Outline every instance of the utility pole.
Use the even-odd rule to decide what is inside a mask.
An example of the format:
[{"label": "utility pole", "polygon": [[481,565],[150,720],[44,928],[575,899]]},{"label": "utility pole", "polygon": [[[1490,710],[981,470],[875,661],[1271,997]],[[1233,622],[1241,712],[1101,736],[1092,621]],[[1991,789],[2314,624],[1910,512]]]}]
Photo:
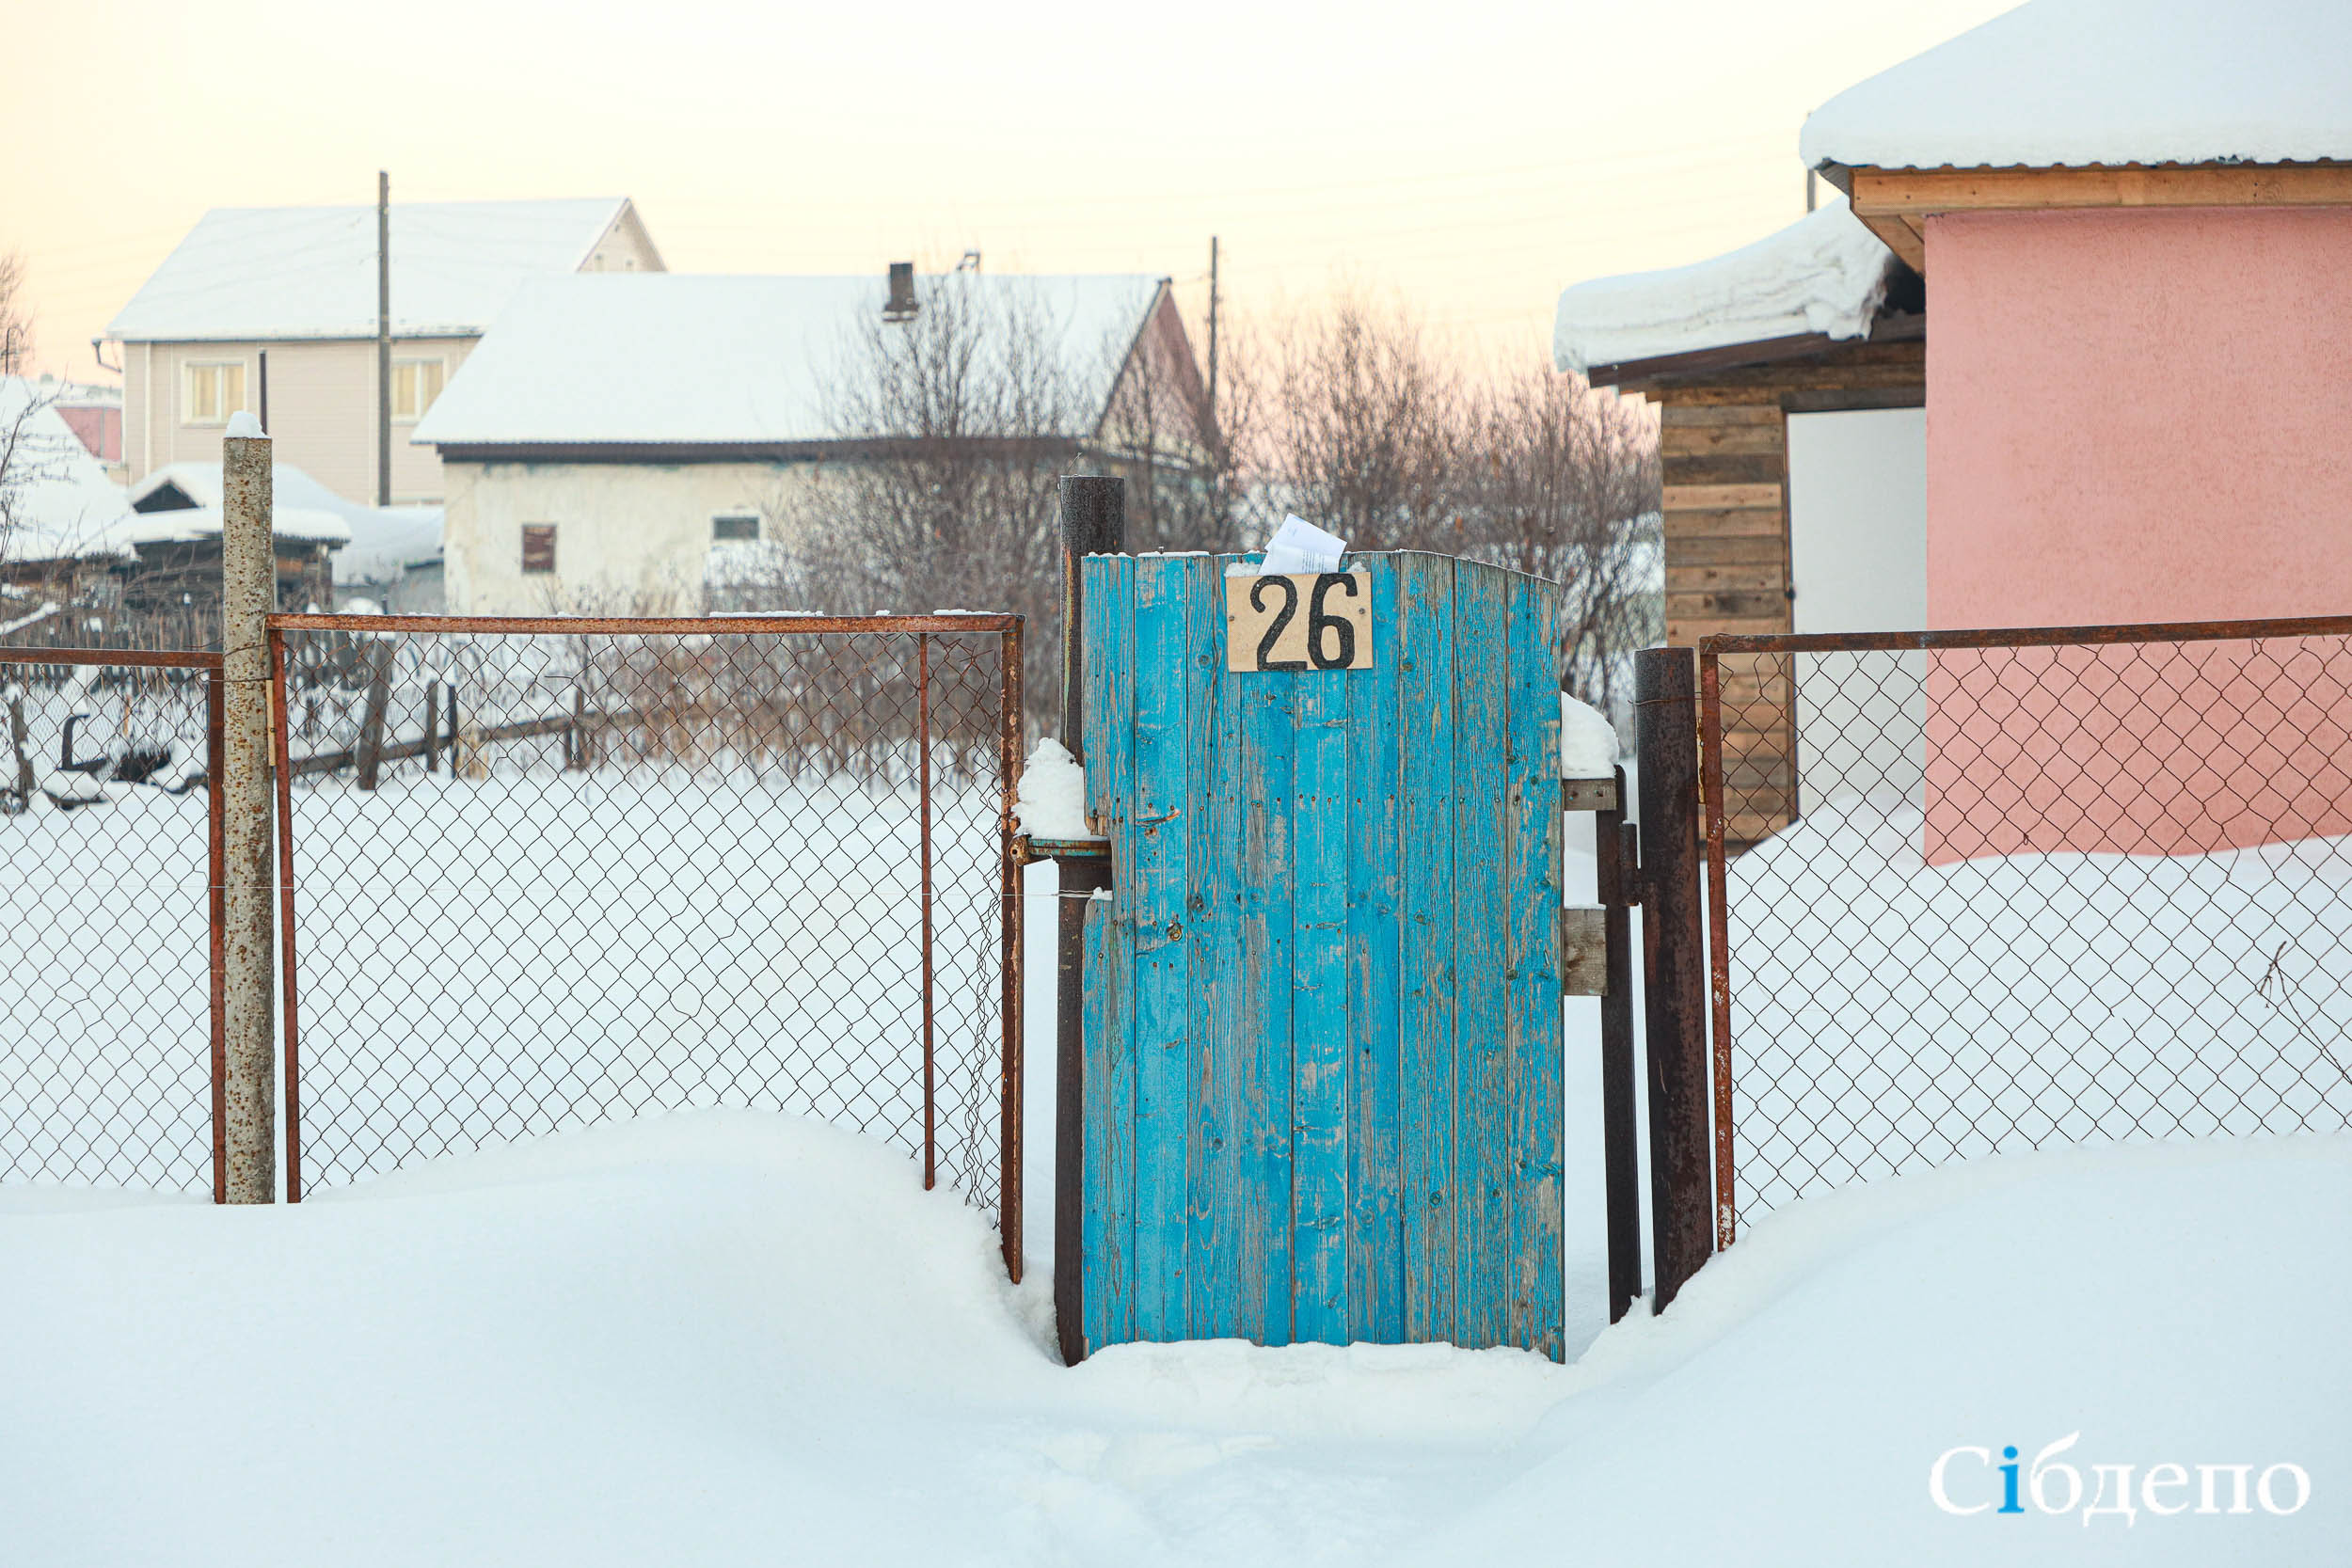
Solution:
[{"label": "utility pole", "polygon": [[270,1203],[276,1199],[275,1052],[272,1004],[272,812],[269,747],[270,663],[264,617],[274,608],[273,488],[272,443],[251,414],[240,411],[230,419],[223,450],[223,729],[220,810],[224,850],[222,977],[224,1011],[224,1197],[229,1203]]},{"label": "utility pole", "polygon": [[389,172],[379,169],[378,225],[377,440],[377,506],[388,507],[391,504],[390,439],[391,349],[389,312]]},{"label": "utility pole", "polygon": [[1816,170],[1808,168],[1806,172],[1806,198],[1805,203],[1807,214],[1817,210],[1818,176]]},{"label": "utility pole", "polygon": [[1207,342],[1207,402],[1210,428],[1215,431],[1218,373],[1218,330],[1219,289],[1218,285],[1219,240],[1213,234],[1211,244]]}]

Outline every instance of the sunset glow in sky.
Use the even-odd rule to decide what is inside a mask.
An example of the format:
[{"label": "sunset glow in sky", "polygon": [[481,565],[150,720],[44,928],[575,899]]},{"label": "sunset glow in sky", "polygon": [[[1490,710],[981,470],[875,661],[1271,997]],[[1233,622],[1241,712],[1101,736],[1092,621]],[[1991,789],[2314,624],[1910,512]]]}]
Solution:
[{"label": "sunset glow in sky", "polygon": [[977,246],[993,271],[1147,271],[1173,276],[1197,333],[1212,232],[1223,237],[1225,299],[1244,319],[1350,282],[1393,292],[1473,349],[1540,357],[1558,289],[1581,277],[1692,261],[1758,237],[1804,211],[1796,133],[1806,112],[1843,87],[2007,8],[1997,0],[1825,0],[1413,7],[806,6],[680,0],[659,6],[514,0],[414,0],[384,8],[310,0],[189,6],[159,0],[81,0],[24,8],[12,24],[0,247],[25,255],[40,370],[94,376],[89,341],[210,206],[373,202],[377,167],[390,169],[395,199],[631,196],[673,271],[878,272],[893,258],[944,266]]}]

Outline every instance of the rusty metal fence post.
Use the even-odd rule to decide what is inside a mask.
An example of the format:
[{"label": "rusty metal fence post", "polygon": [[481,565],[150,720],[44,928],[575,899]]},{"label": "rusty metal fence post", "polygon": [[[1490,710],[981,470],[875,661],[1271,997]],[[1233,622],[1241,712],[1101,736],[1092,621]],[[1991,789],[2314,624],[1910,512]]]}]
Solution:
[{"label": "rusty metal fence post", "polygon": [[233,1203],[272,1203],[276,1196],[275,1051],[274,1047],[269,702],[272,683],[265,623],[274,602],[272,441],[259,434],[230,434],[224,440],[223,630],[224,713],[220,790],[224,842],[223,914],[225,1199]]},{"label": "rusty metal fence post", "polygon": [[1606,977],[1601,1005],[1601,1084],[1610,1322],[1621,1321],[1642,1291],[1638,1133],[1635,1096],[1636,1053],[1631,976],[1630,908],[1640,902],[1637,832],[1626,819],[1626,779],[1623,768],[1614,769],[1615,805],[1594,816],[1597,893],[1604,911]]},{"label": "rusty metal fence post", "polygon": [[1709,1159],[1707,961],[1702,928],[1698,727],[1694,662],[1689,647],[1640,650],[1635,660],[1640,847],[1644,912],[1645,1000],[1653,1230],[1653,1311],[1662,1311],[1710,1254],[1715,1231]]},{"label": "rusty metal fence post", "polygon": [[1000,1183],[1000,1243],[1009,1278],[1017,1285],[1023,1277],[1024,1133],[1025,1057],[1025,921],[1022,882],[1024,860],[1016,853],[1016,800],[1023,756],[1023,624],[1016,617],[1001,635],[1000,651],[999,846],[1003,915],[1000,923],[1001,979],[1000,1117],[1003,1134]]}]

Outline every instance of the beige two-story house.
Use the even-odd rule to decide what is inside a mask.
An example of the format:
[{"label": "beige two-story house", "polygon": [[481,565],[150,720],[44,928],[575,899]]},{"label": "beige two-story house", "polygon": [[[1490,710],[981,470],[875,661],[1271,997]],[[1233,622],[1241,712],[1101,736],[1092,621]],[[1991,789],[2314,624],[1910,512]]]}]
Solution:
[{"label": "beige two-story house", "polygon": [[[241,408],[256,412],[277,441],[278,461],[301,467],[346,500],[370,504],[378,498],[377,213],[373,206],[215,209],[206,214],[110,324],[107,336],[120,345],[124,380],[122,461],[131,483],[176,461],[217,461],[226,420]],[[390,321],[392,337],[390,499],[397,504],[439,502],[444,491],[441,465],[433,449],[410,444],[413,429],[517,288],[531,277],[575,273],[660,273],[664,263],[628,198],[395,203],[389,211]]]}]

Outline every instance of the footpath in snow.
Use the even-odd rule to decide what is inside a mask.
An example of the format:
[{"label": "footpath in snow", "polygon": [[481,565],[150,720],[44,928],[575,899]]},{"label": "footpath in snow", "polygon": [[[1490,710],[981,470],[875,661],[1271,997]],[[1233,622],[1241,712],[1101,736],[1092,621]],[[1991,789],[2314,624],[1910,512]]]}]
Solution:
[{"label": "footpath in snow", "polygon": [[[1998,1159],[1790,1205],[1705,1270],[1663,1320],[1629,1319],[1566,1369],[1518,1353],[1406,1348],[1121,1347],[1070,1370],[1054,1363],[1041,1265],[1019,1290],[1004,1285],[982,1218],[878,1143],[780,1116],[702,1110],[570,1133],[338,1190],[296,1208],[239,1209],[53,1189],[0,1190],[0,1505],[10,1564],[791,1563],[1253,1564],[1642,1560],[1742,1563],[2339,1563],[2352,1511],[2352,1339],[2341,1326],[2352,1269],[2335,1240],[2352,1227],[2352,1139],[2317,1137],[2112,1148]],[[2071,1433],[2083,1477],[2095,1465],[2299,1464],[2312,1489],[2298,1513],[2206,1514],[2103,1516],[1939,1513],[1928,1495],[1930,1465],[1956,1445],[2036,1453]],[[1956,1504],[1998,1500],[1998,1477],[1964,1459],[1947,1473]]]}]

